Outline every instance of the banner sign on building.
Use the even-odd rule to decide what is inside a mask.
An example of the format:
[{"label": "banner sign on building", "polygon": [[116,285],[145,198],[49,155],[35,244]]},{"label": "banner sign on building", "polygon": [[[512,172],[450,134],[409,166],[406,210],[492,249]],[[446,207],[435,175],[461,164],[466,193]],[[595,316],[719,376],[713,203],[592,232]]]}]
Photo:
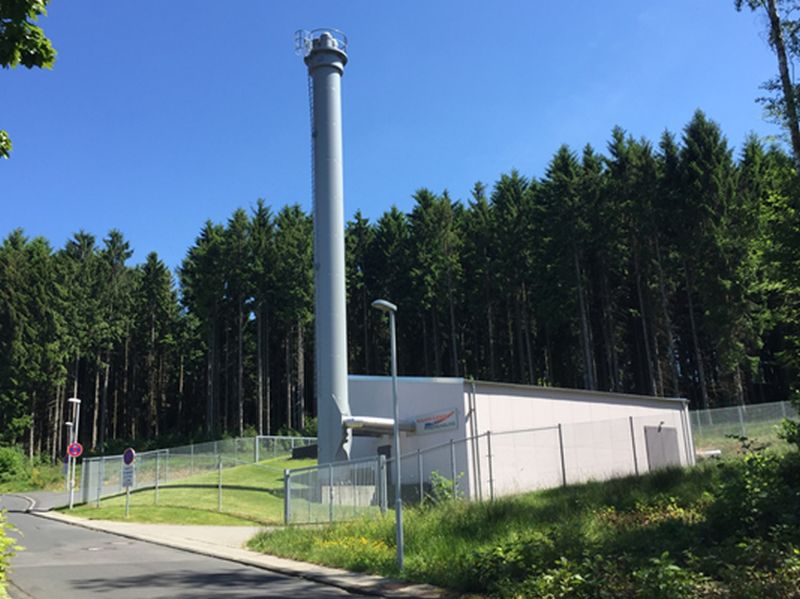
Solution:
[{"label": "banner sign on building", "polygon": [[422,434],[439,432],[447,430],[458,429],[458,410],[454,408],[449,410],[419,416],[415,418],[416,430],[416,434]]}]

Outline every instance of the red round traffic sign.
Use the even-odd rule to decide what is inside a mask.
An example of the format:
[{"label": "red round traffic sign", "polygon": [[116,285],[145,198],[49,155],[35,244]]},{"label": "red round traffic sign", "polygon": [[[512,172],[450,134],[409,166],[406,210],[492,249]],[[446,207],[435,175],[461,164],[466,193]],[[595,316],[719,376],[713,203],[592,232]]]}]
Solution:
[{"label": "red round traffic sign", "polygon": [[68,455],[74,458],[80,457],[83,452],[83,446],[77,442],[73,442],[68,446],[67,451]]}]

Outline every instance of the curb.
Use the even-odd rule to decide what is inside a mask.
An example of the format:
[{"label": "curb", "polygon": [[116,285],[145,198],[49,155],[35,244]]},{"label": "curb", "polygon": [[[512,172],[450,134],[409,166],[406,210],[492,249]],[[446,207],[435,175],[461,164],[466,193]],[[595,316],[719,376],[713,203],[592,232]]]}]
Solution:
[{"label": "curb", "polygon": [[45,512],[28,512],[35,516],[91,530],[155,544],[179,550],[249,566],[272,572],[303,579],[339,588],[352,593],[401,599],[451,599],[460,595],[426,584],[418,584],[367,574],[356,573],[298,561],[255,553],[245,549],[234,549],[216,550],[125,531],[112,530],[93,524],[89,521],[61,514]]},{"label": "curb", "polygon": [[28,496],[16,493],[7,493],[3,495],[19,498],[29,502],[29,505],[21,512],[28,513],[32,513],[36,505],[36,500]]}]

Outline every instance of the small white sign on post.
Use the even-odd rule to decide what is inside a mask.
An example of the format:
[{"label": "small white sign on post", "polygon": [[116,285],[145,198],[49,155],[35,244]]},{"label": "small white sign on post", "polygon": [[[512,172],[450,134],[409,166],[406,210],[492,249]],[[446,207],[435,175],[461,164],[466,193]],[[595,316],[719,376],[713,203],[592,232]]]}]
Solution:
[{"label": "small white sign on post", "polygon": [[135,468],[133,464],[129,465],[123,465],[122,474],[122,486],[125,488],[135,487]]},{"label": "small white sign on post", "polygon": [[458,408],[453,408],[448,410],[422,415],[415,418],[416,433],[421,434],[434,433],[458,428]]},{"label": "small white sign on post", "polygon": [[125,510],[125,517],[128,518],[130,510],[130,489],[135,486],[135,466],[134,466],[136,454],[135,450],[132,448],[127,448],[123,454],[122,485],[125,489],[126,493]]}]

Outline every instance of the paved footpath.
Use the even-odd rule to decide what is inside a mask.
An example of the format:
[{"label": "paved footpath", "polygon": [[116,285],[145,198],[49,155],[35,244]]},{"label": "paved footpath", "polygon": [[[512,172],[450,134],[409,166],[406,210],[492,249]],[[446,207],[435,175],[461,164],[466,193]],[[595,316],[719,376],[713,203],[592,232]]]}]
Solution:
[{"label": "paved footpath", "polygon": [[259,529],[248,527],[157,525],[85,520],[54,512],[30,512],[31,502],[21,496],[0,496],[0,506],[9,510],[8,519],[20,531],[14,534],[25,549],[12,559],[9,590],[13,599],[68,599],[112,595],[116,599],[155,599],[291,597],[344,597],[356,595],[433,598],[445,596],[441,591],[427,585],[416,585],[258,554],[242,548],[242,544]]}]

